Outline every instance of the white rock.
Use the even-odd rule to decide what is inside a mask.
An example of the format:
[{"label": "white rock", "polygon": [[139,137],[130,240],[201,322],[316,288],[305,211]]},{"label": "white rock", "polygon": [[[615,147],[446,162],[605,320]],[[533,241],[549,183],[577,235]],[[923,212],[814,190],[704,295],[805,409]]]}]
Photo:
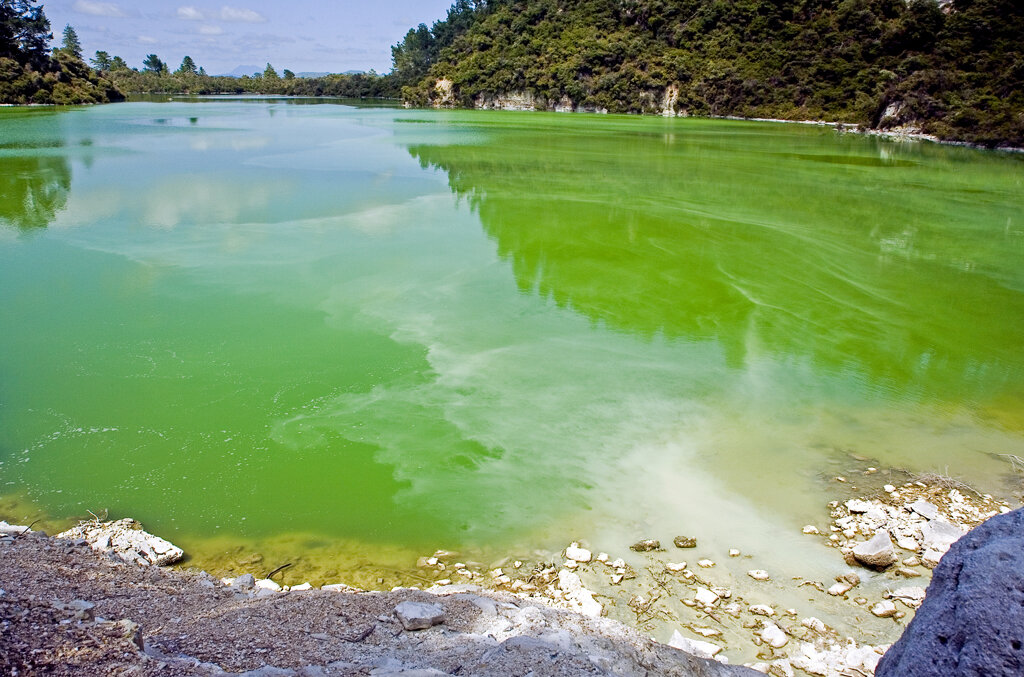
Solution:
[{"label": "white rock", "polygon": [[896,487],[895,486],[890,484],[887,484],[883,486],[883,490],[886,492],[891,494],[896,491]]},{"label": "white rock", "polygon": [[941,558],[944,553],[933,549],[927,549],[922,554],[920,558],[922,564],[927,568],[932,569],[936,567],[941,559]]},{"label": "white rock", "polygon": [[275,592],[280,592],[282,589],[280,585],[271,579],[260,579],[255,581],[254,586],[257,589],[269,590]]},{"label": "white rock", "polygon": [[953,543],[963,536],[965,532],[961,529],[955,526],[942,521],[935,520],[924,525],[921,530],[923,539],[922,547],[926,550],[935,550],[941,553],[945,553]]},{"label": "white rock", "polygon": [[715,562],[711,560],[707,559],[702,559],[697,562],[699,567],[706,568],[711,568],[715,566]]},{"label": "white rock", "polygon": [[579,575],[564,569],[558,573],[558,588],[564,592],[568,600],[572,603],[576,610],[588,616],[598,617],[602,614],[603,606],[593,598],[593,593],[584,587]]},{"label": "white rock", "polygon": [[689,628],[695,633],[700,635],[704,637],[714,637],[721,636],[722,632],[716,629],[708,627],[692,626],[694,627]]},{"label": "white rock", "polygon": [[801,624],[805,627],[823,635],[827,633],[827,626],[819,619],[815,617],[809,617],[801,620]]},{"label": "white rock", "polygon": [[565,554],[566,558],[581,563],[587,563],[591,561],[593,556],[590,550],[580,547],[579,544],[574,542],[566,549]]},{"label": "white rock", "polygon": [[730,549],[728,553],[730,557],[738,557],[742,554],[740,550],[736,549]]},{"label": "white rock", "polygon": [[299,585],[293,586],[288,589],[291,591],[304,591],[313,589],[313,586],[308,582]]},{"label": "white rock", "polygon": [[851,514],[862,513],[868,512],[873,506],[870,502],[858,499],[852,499],[845,502],[845,505]]},{"label": "white rock", "polygon": [[828,590],[828,594],[834,596],[841,596],[847,594],[854,586],[848,582],[844,581],[840,581],[832,585]]},{"label": "white rock", "polygon": [[803,527],[802,532],[803,534],[816,535],[820,534],[820,530],[815,526],[811,525],[807,525]]},{"label": "white rock", "polygon": [[720,598],[719,595],[706,588],[698,588],[695,594],[695,600],[700,604],[704,606],[711,606],[718,602]]},{"label": "white rock", "polygon": [[845,656],[845,661],[846,665],[853,669],[866,670],[868,674],[873,674],[881,657],[872,646],[861,646],[848,651]]},{"label": "white rock", "polygon": [[674,630],[668,645],[675,648],[704,659],[711,659],[723,649],[713,643],[690,639],[682,636],[678,630]]},{"label": "white rock", "polygon": [[757,581],[766,581],[770,580],[770,576],[767,571],[761,570],[751,570],[746,573],[749,577]]},{"label": "white rock", "polygon": [[892,592],[890,596],[891,599],[899,600],[909,607],[915,609],[920,607],[924,600],[926,595],[926,591],[923,587],[917,586],[902,587]]},{"label": "white rock", "polygon": [[898,534],[895,536],[896,544],[902,549],[915,552],[920,548],[920,545],[915,538]]},{"label": "white rock", "polygon": [[760,604],[758,605],[753,605],[749,607],[749,611],[754,614],[762,616],[769,617],[773,616],[775,613],[774,609],[768,605]]},{"label": "white rock", "polygon": [[110,552],[126,562],[147,565],[163,566],[180,560],[184,555],[183,551],[167,541],[144,531],[141,524],[130,518],[111,522],[84,522],[75,527],[56,536],[58,538],[73,540],[80,538],[86,540],[93,549],[102,552]]},{"label": "white rock", "polygon": [[774,623],[766,623],[765,628],[760,632],[760,637],[764,642],[777,649],[786,645],[789,640],[788,636]]},{"label": "white rock", "polygon": [[395,607],[394,612],[403,626],[407,630],[418,630],[425,629],[444,622],[444,611],[442,606],[436,604],[408,601],[404,601]]},{"label": "white rock", "polygon": [[686,569],[687,564],[686,562],[672,563],[670,562],[665,564],[666,570],[673,572],[680,572]]},{"label": "white rock", "polygon": [[607,553],[601,552],[603,553],[599,553],[597,557],[596,556],[597,561],[604,563],[608,561],[609,557]]},{"label": "white rock", "polygon": [[886,618],[891,617],[896,614],[897,609],[894,603],[888,600],[882,600],[871,607],[871,613],[877,617]]},{"label": "white rock", "polygon": [[928,520],[935,520],[939,515],[939,510],[937,506],[923,499],[919,499],[910,506],[910,509]]},{"label": "white rock", "polygon": [[0,521],[0,535],[17,535],[29,532],[29,526],[12,525],[4,521]]}]

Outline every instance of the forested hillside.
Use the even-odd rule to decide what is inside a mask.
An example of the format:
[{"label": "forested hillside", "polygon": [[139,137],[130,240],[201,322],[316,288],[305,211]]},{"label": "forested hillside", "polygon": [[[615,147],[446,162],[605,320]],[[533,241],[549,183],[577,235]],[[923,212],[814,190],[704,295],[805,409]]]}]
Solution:
[{"label": "forested hillside", "polygon": [[1024,145],[1024,3],[1014,0],[830,0],[458,0],[444,21],[411,30],[393,50],[395,75],[404,85],[403,97],[417,104],[473,106],[513,93],[523,93],[539,107],[566,107],[626,112],[660,112],[666,108],[676,114],[831,120],[884,128],[911,128],[947,139],[994,145]]},{"label": "forested hillside", "polygon": [[101,103],[123,99],[121,93],[108,81],[97,74],[82,60],[81,47],[74,30],[69,26],[65,28],[61,47],[50,52],[49,43],[52,37],[50,24],[37,0],[0,0],[0,103],[30,104],[62,104]]}]

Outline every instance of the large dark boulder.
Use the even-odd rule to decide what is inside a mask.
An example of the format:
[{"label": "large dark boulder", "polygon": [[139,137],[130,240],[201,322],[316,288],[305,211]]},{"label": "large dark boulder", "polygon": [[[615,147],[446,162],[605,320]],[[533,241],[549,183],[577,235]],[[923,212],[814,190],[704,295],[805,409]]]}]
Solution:
[{"label": "large dark boulder", "polygon": [[1024,674],[1024,508],[990,519],[957,541],[936,567],[925,601],[902,636],[882,658],[876,671],[876,677],[946,677],[965,676],[990,677],[1019,677]]}]

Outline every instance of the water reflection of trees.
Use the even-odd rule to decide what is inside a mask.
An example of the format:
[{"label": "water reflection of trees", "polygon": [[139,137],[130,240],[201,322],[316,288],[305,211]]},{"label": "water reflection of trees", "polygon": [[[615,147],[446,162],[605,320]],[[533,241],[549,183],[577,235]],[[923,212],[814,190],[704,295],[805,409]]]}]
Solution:
[{"label": "water reflection of trees", "polygon": [[[845,141],[809,135],[806,139],[739,138],[711,133],[686,137],[595,132],[550,134],[521,127],[492,133],[493,143],[477,145],[416,145],[408,150],[422,164],[446,171],[452,191],[475,209],[502,257],[512,263],[517,284],[618,331],[683,340],[716,340],[732,368],[744,365],[752,353],[809,359],[834,371],[862,374],[878,387],[897,387],[914,395],[961,398],[1013,387],[1024,375],[1019,329],[1024,323],[1024,299],[997,229],[987,228],[987,220],[1003,223],[1020,204],[979,195],[979,206],[970,212],[943,195],[953,173],[934,168],[937,161],[910,153],[900,158],[861,139]],[[798,153],[789,152],[793,143],[806,146]]]},{"label": "water reflection of trees", "polygon": [[0,164],[0,223],[22,229],[44,228],[54,220],[57,213],[65,208],[71,183],[71,170],[66,158],[58,156],[38,156],[20,157],[4,157]]}]

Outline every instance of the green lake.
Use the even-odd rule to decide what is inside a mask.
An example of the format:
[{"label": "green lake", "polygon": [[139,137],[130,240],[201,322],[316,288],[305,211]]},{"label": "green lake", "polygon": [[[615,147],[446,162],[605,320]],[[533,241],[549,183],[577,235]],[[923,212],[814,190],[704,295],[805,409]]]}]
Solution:
[{"label": "green lake", "polygon": [[280,559],[341,552],[359,555],[331,575],[358,566],[412,566],[416,556],[441,547],[487,553],[562,546],[577,538],[608,548],[642,538],[697,534],[712,555],[736,546],[782,568],[843,566],[833,551],[801,539],[800,525],[826,520],[836,476],[868,463],[879,468],[948,474],[999,496],[1020,498],[1020,477],[1006,455],[1024,456],[1024,156],[839,133],[828,127],[714,120],[470,111],[423,111],[282,100],[232,99],[133,103],[78,109],[0,109],[0,491],[12,505],[60,520],[98,514],[135,517],[213,570],[222,552],[280,547]]}]

